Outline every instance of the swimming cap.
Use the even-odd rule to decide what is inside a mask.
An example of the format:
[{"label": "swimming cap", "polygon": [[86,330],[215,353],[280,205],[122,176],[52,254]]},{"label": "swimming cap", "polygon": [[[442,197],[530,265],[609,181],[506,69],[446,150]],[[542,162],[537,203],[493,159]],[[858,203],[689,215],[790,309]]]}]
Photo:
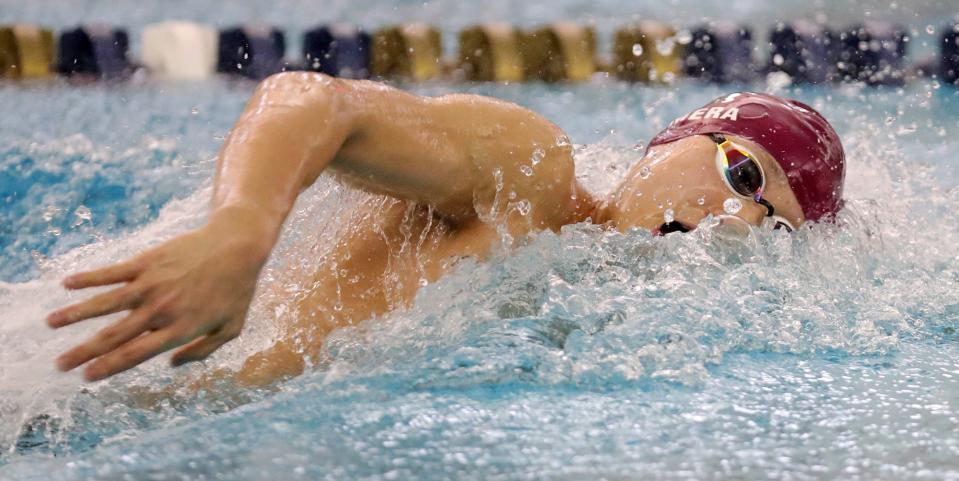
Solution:
[{"label": "swimming cap", "polygon": [[842,195],[845,172],[844,152],[838,135],[822,115],[809,106],[798,101],[760,93],[740,92],[720,97],[701,108],[675,120],[665,129],[653,138],[648,147],[669,143],[689,136],[722,133],[740,136],[761,145],[774,157],[782,168],[807,220],[816,221],[833,216],[842,206]]}]

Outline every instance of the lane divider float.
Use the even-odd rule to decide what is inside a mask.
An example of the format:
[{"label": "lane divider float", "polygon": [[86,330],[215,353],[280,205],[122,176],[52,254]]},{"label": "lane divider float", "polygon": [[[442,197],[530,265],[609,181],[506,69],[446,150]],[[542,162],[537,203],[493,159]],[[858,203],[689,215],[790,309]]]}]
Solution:
[{"label": "lane divider float", "polygon": [[945,82],[959,85],[959,17],[957,17],[952,25],[944,26],[941,38],[941,57],[940,70],[942,78]]},{"label": "lane divider float", "polygon": [[838,36],[826,26],[808,21],[796,21],[796,22],[776,24],[771,31],[769,61],[766,68],[771,72],[783,72],[789,75],[795,83],[824,83],[836,81],[838,73],[836,67],[839,49]]},{"label": "lane divider float", "polygon": [[370,71],[373,77],[384,79],[395,79],[417,81],[425,81],[439,77],[442,72],[441,61],[443,51],[440,33],[435,27],[420,23],[412,23],[383,28],[375,32],[372,37]]},{"label": "lane divider float", "polygon": [[16,24],[16,25],[0,27],[0,76],[19,79],[33,79],[51,77],[55,73],[52,67],[54,60],[54,36],[52,30],[30,25]]},{"label": "lane divider float", "polygon": [[684,67],[686,76],[714,83],[747,83],[756,69],[752,56],[752,33],[750,28],[723,21],[702,25],[693,29],[690,42],[687,46],[684,61]]},{"label": "lane divider float", "polygon": [[209,78],[215,74],[217,65],[218,56],[219,34],[214,28],[197,23],[180,21],[168,21],[147,26],[143,32],[142,45],[142,63],[151,74],[164,78],[179,80],[201,80]]},{"label": "lane divider float", "polygon": [[261,79],[284,70],[285,64],[284,58],[286,47],[285,34],[281,31],[274,28],[262,26],[243,26],[220,30],[217,63],[217,72],[252,79]]},{"label": "lane divider float", "polygon": [[514,26],[502,23],[488,23],[467,28],[459,33],[459,48],[456,74],[464,80],[471,81],[520,82],[525,80],[525,63],[521,49],[522,33]]},{"label": "lane divider float", "polygon": [[540,81],[547,82],[570,81],[576,82],[588,80],[597,70],[596,53],[596,36],[594,28],[567,22],[558,22],[535,30],[529,31],[522,35],[519,45],[524,64],[524,77],[526,81]]},{"label": "lane divider float", "polygon": [[671,83],[681,75],[682,53],[685,47],[677,40],[677,32],[671,27],[660,22],[644,21],[635,25],[623,28],[615,32],[613,42],[613,62],[611,70],[614,75],[621,80],[635,82]]},{"label": "lane divider float", "polygon": [[907,35],[904,29],[888,22],[870,21],[852,27],[851,29],[840,34],[839,42],[841,50],[836,65],[840,79],[846,81],[860,81],[872,85],[904,85],[905,75],[904,57],[907,51]]},{"label": "lane divider float", "polygon": [[370,77],[370,61],[371,37],[368,33],[349,25],[340,24],[328,26],[320,26],[306,32],[304,36],[302,51],[305,69],[338,77],[358,79],[366,79]]},{"label": "lane divider float", "polygon": [[801,20],[777,23],[770,31],[768,57],[755,59],[752,30],[723,20],[680,31],[659,22],[643,21],[614,31],[609,62],[597,56],[597,33],[592,27],[569,22],[558,22],[526,30],[504,23],[486,23],[469,27],[459,33],[456,58],[444,59],[441,33],[433,26],[417,22],[388,26],[370,33],[350,25],[320,25],[303,35],[302,56],[293,63],[286,60],[287,39],[282,31],[273,27],[241,26],[219,30],[193,22],[169,21],[146,26],[142,34],[142,64],[129,60],[129,37],[122,28],[84,25],[61,32],[57,44],[52,31],[35,25],[0,25],[0,78],[15,79],[47,78],[59,74],[69,77],[122,80],[141,67],[152,76],[195,81],[219,73],[233,77],[259,79],[284,70],[310,70],[340,77],[422,82],[440,78],[467,81],[525,82],[581,82],[603,73],[628,82],[669,83],[683,76],[711,83],[745,83],[779,71],[792,83],[862,82],[867,84],[897,86],[922,75],[959,85],[959,16],[941,30],[938,56],[906,65],[910,36],[905,28],[890,22],[869,21],[836,31],[822,24]]},{"label": "lane divider float", "polygon": [[57,51],[56,69],[60,74],[70,77],[76,76],[106,79],[122,79],[128,77],[134,70],[128,57],[129,47],[129,38],[125,30],[97,25],[88,25],[65,31],[60,34]]}]

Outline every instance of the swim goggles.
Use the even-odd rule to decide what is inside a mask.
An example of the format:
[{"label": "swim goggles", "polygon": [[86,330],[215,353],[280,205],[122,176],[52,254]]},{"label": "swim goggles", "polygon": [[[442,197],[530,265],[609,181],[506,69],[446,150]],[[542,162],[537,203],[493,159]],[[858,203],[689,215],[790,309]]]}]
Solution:
[{"label": "swim goggles", "polygon": [[716,165],[721,177],[729,189],[740,197],[749,199],[763,206],[768,210],[766,217],[773,221],[775,229],[784,228],[790,232],[796,229],[785,217],[775,215],[775,207],[762,197],[767,182],[762,167],[754,155],[745,148],[728,140],[721,134],[712,133],[707,135],[717,144]]}]

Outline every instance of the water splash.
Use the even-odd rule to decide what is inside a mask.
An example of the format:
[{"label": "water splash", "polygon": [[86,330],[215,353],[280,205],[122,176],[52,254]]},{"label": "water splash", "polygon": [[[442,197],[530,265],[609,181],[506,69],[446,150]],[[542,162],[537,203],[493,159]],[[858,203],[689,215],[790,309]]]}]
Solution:
[{"label": "water splash", "polygon": [[[291,476],[341,472],[347,477],[433,473],[509,473],[531,479],[544,473],[558,477],[584,472],[619,475],[636,469],[674,479],[721,471],[721,453],[744,453],[727,463],[734,471],[762,466],[805,473],[878,470],[863,463],[882,459],[893,470],[912,462],[944,477],[955,471],[929,457],[901,458],[923,445],[895,430],[948,440],[957,406],[933,394],[948,388],[959,307],[959,275],[955,250],[959,171],[946,161],[958,146],[925,127],[929,121],[955,132],[948,97],[918,108],[913,97],[850,90],[807,99],[836,123],[848,151],[847,206],[836,224],[801,229],[796,233],[756,231],[744,238],[727,238],[706,224],[690,234],[659,238],[640,231],[621,233],[583,224],[539,235],[520,250],[482,264],[466,259],[443,280],[423,286],[412,307],[335,333],[324,350],[328,363],[271,394],[229,390],[199,400],[183,393],[154,411],[128,407],[126,393],[138,387],[154,388],[203,369],[202,365],[171,374],[161,359],[103,384],[83,387],[76,377],[52,372],[52,356],[103,324],[89,324],[53,336],[38,322],[46,311],[78,297],[55,288],[60,273],[100,265],[128,255],[203,222],[208,189],[169,204],[140,230],[112,231],[106,239],[52,258],[36,278],[17,284],[0,284],[0,388],[0,444],[6,447],[4,476],[67,479],[133,476],[161,468],[180,473],[210,472],[219,477],[265,477],[267,468]],[[237,366],[248,353],[267,347],[292,310],[290,299],[310,288],[296,275],[324,268],[324,254],[357,205],[380,201],[323,180],[301,198],[266,272],[245,334],[205,364],[207,369]],[[609,192],[638,154],[615,137],[577,151],[578,178],[596,193]],[[682,92],[671,107],[640,97],[632,116],[652,105],[660,116],[705,102],[714,92]],[[546,108],[569,108],[569,130],[589,132],[595,117],[575,113],[604,103],[575,99]],[[802,461],[843,433],[861,433],[849,447]],[[78,206],[37,202],[38,211],[69,218]],[[677,454],[696,439],[705,446],[695,460]],[[901,135],[884,123],[887,112],[895,123],[922,127]],[[540,459],[510,455],[519,445],[539,448]],[[885,419],[892,432],[869,431],[872,419]],[[547,450],[561,434],[567,441],[559,452]],[[563,99],[537,90],[544,104]],[[954,447],[944,440],[941,454],[950,456]],[[757,439],[770,450],[759,453],[752,444]],[[461,464],[451,452],[471,453]],[[97,220],[100,207],[84,203]],[[427,442],[440,439],[449,450]],[[882,395],[885,404],[866,401]],[[893,471],[906,479],[912,471]]]}]

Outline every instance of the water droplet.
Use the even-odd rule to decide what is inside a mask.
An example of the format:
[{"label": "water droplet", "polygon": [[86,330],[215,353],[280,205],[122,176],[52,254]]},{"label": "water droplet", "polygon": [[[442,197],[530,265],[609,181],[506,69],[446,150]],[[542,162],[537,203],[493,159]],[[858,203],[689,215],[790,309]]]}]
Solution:
[{"label": "water droplet", "polygon": [[502,191],[504,184],[502,170],[498,167],[493,170],[493,174],[495,182],[496,190],[497,192]]},{"label": "water droplet", "polygon": [[692,35],[690,31],[686,30],[682,30],[677,33],[675,37],[677,42],[683,45],[689,44],[692,40]]},{"label": "water droplet", "polygon": [[634,56],[638,57],[642,55],[644,50],[641,44],[637,43],[632,46],[632,52]]},{"label": "water droplet", "polygon": [[674,211],[671,209],[666,209],[663,216],[664,218],[664,222],[666,223],[670,223],[674,221],[675,220]]},{"label": "water droplet", "polygon": [[90,221],[92,218],[92,214],[91,210],[87,207],[82,205],[75,210],[74,214],[80,219],[84,221]]},{"label": "water droplet", "polygon": [[697,204],[701,206],[705,204],[705,198],[703,197],[699,197],[697,200]]},{"label": "water droplet", "polygon": [[197,115],[199,114],[199,110],[197,107],[193,107],[192,109],[191,107],[190,113],[193,115]]},{"label": "water droplet", "polygon": [[925,29],[926,33],[931,35],[935,33],[935,27],[932,25],[927,25]]},{"label": "water droplet", "polygon": [[642,179],[648,179],[651,174],[651,170],[648,166],[644,166],[639,169],[639,174]]},{"label": "water droplet", "polygon": [[82,205],[75,209],[74,214],[76,217],[72,223],[72,227],[77,227],[81,225],[86,221],[90,221],[92,218],[92,213],[88,207]]},{"label": "water droplet", "polygon": [[424,287],[428,285],[429,283],[429,281],[425,278],[420,278],[419,281],[419,286]]},{"label": "water droplet", "polygon": [[47,229],[47,233],[52,235],[56,237],[57,236],[61,235],[62,232],[60,228],[56,227],[49,227],[51,228]]},{"label": "water droplet", "polygon": [[531,203],[527,200],[524,199],[517,203],[516,206],[517,210],[520,214],[524,216],[528,215],[531,209]]},{"label": "water droplet", "polygon": [[656,49],[658,53],[664,56],[668,56],[673,52],[675,45],[675,39],[672,37],[668,37],[670,38],[663,39],[656,42]]},{"label": "water droplet", "polygon": [[533,172],[533,170],[531,166],[527,165],[522,165],[520,168],[521,172],[526,176],[532,176]]},{"label": "water droplet", "polygon": [[740,199],[736,198],[727,198],[723,204],[723,208],[725,213],[730,215],[734,215],[738,213],[742,209],[743,205]]},{"label": "water droplet", "polygon": [[773,57],[773,63],[778,66],[780,66],[784,63],[784,59],[782,55],[777,53]]},{"label": "water droplet", "polygon": [[42,219],[46,222],[50,222],[53,218],[59,214],[60,210],[59,208],[53,205],[48,205],[44,210],[42,215]]},{"label": "water droplet", "polygon": [[335,311],[337,312],[342,311],[343,307],[342,303],[338,302],[333,305],[334,312]]},{"label": "water droplet", "polygon": [[544,150],[540,148],[538,148],[533,151],[531,158],[532,165],[536,165],[543,160],[546,154]]}]

